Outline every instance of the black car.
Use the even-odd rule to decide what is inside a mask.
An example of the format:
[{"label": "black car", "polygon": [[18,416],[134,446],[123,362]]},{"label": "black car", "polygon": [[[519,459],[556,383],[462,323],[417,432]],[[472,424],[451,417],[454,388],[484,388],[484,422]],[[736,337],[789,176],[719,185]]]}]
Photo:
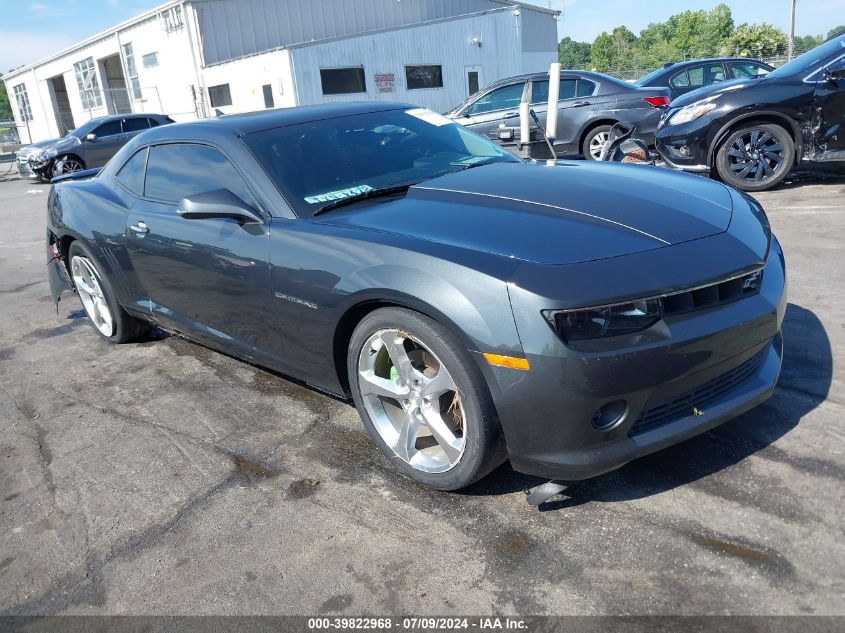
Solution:
[{"label": "black car", "polygon": [[[561,73],[555,153],[560,157],[582,155],[589,160],[598,160],[612,126],[619,121],[636,124],[639,137],[653,145],[653,135],[660,119],[661,107],[669,104],[669,91],[665,88],[641,88],[601,73],[568,70]],[[519,127],[519,106],[525,92],[540,120],[545,121],[548,102],[549,76],[547,72],[508,78],[489,85],[446,115],[462,125],[498,141],[500,124]]]},{"label": "black car", "polygon": [[94,178],[78,181],[73,173],[53,186],[48,200],[47,257],[52,296],[74,287],[99,336],[118,343],[142,336],[151,322],[250,362],[276,370],[354,402],[374,443],[403,473],[438,489],[456,489],[481,478],[508,457],[519,471],[563,479],[588,478],[705,431],[769,398],[781,369],[781,325],[786,305],[784,256],[757,202],[719,183],[672,171],[584,161],[545,164],[517,159],[492,142],[432,112],[406,105],[373,102],[287,109],[162,127],[135,138]]},{"label": "black car", "polygon": [[103,166],[117,151],[137,134],[150,128],[174,122],[170,117],[159,114],[121,114],[95,118],[69,132],[63,137],[40,142],[23,148],[17,154],[18,167],[21,175],[47,180],[57,176]]},{"label": "black car", "polygon": [[761,61],[745,58],[708,58],[667,64],[633,83],[638,86],[658,86],[670,88],[672,100],[694,90],[730,79],[753,78],[765,75],[772,71],[774,67]]},{"label": "black car", "polygon": [[718,174],[726,183],[746,191],[760,191],[774,186],[787,176],[792,167],[801,161],[845,161],[845,34],[841,34],[760,78],[733,80],[692,92],[673,101],[660,122],[656,144],[661,157],[670,165],[688,171]]}]

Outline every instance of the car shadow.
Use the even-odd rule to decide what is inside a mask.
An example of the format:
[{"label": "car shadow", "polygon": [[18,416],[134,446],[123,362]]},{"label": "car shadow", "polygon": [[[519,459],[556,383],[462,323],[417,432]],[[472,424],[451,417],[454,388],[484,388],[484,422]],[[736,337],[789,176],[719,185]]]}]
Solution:
[{"label": "car shadow", "polygon": [[[789,304],[783,325],[784,357],[781,376],[774,394],[770,400],[750,411],[708,432],[679,444],[634,461],[615,471],[599,477],[574,483],[566,490],[563,498],[555,498],[540,507],[545,511],[571,507],[591,502],[609,502],[631,500],[651,496],[704,478],[736,464],[771,444],[795,427],[803,417],[826,399],[832,380],[833,361],[829,338],[822,324],[813,312],[794,304]],[[528,489],[546,481],[516,472],[506,463],[485,479],[459,492],[468,495],[500,495]]]}]

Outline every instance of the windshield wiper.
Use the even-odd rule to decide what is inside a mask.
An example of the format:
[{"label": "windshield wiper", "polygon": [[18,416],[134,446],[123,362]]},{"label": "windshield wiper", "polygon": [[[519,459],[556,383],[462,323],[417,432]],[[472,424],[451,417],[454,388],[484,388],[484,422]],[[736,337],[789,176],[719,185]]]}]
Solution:
[{"label": "windshield wiper", "polygon": [[347,205],[356,203],[364,200],[389,196],[407,192],[408,189],[418,183],[408,183],[406,184],[383,188],[374,189],[352,196],[333,201],[316,210],[311,216],[317,216],[327,212]]}]

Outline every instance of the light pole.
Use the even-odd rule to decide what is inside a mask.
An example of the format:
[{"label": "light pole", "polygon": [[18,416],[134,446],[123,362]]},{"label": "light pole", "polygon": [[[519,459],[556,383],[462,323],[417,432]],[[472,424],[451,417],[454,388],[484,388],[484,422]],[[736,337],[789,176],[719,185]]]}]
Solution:
[{"label": "light pole", "polygon": [[794,53],[794,43],[795,21],[796,6],[797,0],[792,0],[791,5],[790,31],[788,43],[788,60],[792,60]]}]

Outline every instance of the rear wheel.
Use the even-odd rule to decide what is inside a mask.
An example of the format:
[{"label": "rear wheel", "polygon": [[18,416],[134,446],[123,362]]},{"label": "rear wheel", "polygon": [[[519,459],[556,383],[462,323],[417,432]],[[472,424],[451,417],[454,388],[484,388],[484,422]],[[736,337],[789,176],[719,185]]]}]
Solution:
[{"label": "rear wheel", "polygon": [[597,161],[601,159],[601,154],[608,140],[612,125],[601,125],[594,128],[587,133],[582,144],[582,154],[585,159]]},{"label": "rear wheel", "polygon": [[383,454],[406,475],[436,489],[451,490],[462,488],[478,480],[504,461],[505,457],[502,435],[492,402],[480,372],[450,332],[440,324],[418,313],[398,308],[383,308],[370,313],[356,328],[349,345],[348,366],[352,396],[370,437]]},{"label": "rear wheel", "polygon": [[120,343],[132,341],[146,334],[150,327],[147,323],[128,315],[118,303],[107,278],[103,275],[90,251],[76,240],[71,245],[68,252],[70,274],[84,310],[98,334],[111,342]]},{"label": "rear wheel", "polygon": [[716,167],[719,175],[725,183],[745,191],[761,191],[775,186],[787,176],[794,162],[794,143],[789,133],[780,125],[765,123],[751,123],[743,126],[731,133],[719,149],[716,158]]}]

